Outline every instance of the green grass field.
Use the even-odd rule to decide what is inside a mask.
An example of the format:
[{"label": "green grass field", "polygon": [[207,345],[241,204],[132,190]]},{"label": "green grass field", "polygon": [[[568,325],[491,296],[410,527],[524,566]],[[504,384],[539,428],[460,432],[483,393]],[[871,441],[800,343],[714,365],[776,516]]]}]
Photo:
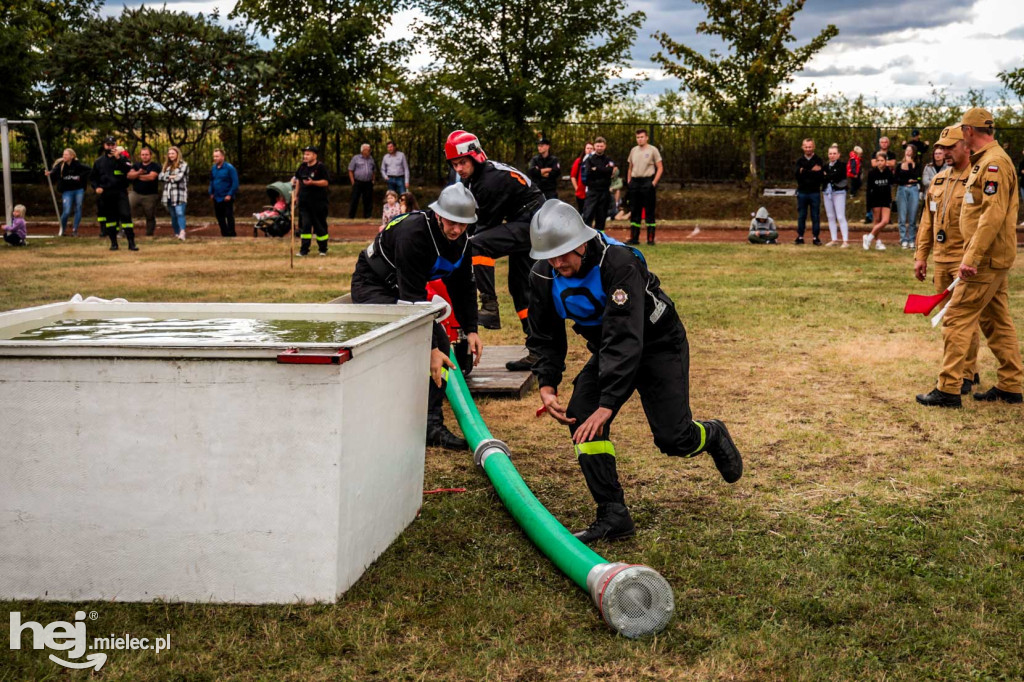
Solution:
[{"label": "green grass field", "polygon": [[[426,488],[464,486],[468,493],[425,496],[421,515],[338,603],[294,606],[8,602],[3,606],[35,621],[70,620],[76,608],[99,613],[89,636],[110,632],[173,637],[170,652],[113,652],[98,677],[131,679],[630,680],[644,679],[823,680],[1023,679],[1024,658],[1024,408],[968,402],[960,412],[921,408],[912,398],[934,386],[942,339],[923,317],[901,314],[906,293],[933,293],[912,279],[909,252],[692,244],[657,246],[647,256],[677,304],[690,338],[692,405],[696,418],[723,418],[746,458],[745,476],[732,487],[722,482],[708,457],[678,461],[658,454],[635,397],[620,414],[613,429],[621,478],[639,530],[635,539],[594,548],[610,560],[645,563],[662,573],[675,589],[676,617],[659,637],[635,642],[611,635],[587,597],[535,550],[507,514],[469,455],[430,449],[427,454]],[[332,244],[331,258],[298,260],[289,271],[286,246],[273,240],[146,240],[140,253],[108,253],[98,238],[0,250],[0,310],[65,300],[74,294],[156,301],[324,302],[346,291],[359,244]],[[484,400],[479,407],[492,432],[512,446],[517,467],[540,500],[571,529],[588,523],[594,511],[563,426],[533,416],[538,400],[535,392],[522,401]],[[80,677],[48,661],[44,651],[0,649],[0,680]],[[483,335],[486,344],[519,343],[509,299],[502,300],[506,329]],[[1011,282],[1011,304],[1019,330],[1024,328],[1020,266]],[[568,378],[586,360],[582,343],[571,342]],[[994,358],[982,350],[983,387],[995,381]]]}]

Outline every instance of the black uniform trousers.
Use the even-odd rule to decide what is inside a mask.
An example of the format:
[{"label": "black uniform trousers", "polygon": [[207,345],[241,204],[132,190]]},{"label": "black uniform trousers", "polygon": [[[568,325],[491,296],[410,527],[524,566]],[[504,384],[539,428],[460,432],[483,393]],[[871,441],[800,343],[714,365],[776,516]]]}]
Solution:
[{"label": "black uniform trousers", "polygon": [[604,231],[610,203],[610,194],[609,190],[592,189],[588,187],[582,217],[586,224],[600,231]]},{"label": "black uniform trousers", "polygon": [[363,218],[370,218],[372,211],[373,182],[356,180],[352,186],[352,191],[348,217],[351,219],[355,219],[358,204],[361,198],[363,205]]},{"label": "black uniform trousers", "polygon": [[319,252],[324,253],[328,252],[328,242],[329,236],[327,223],[328,207],[327,203],[304,201],[299,200],[298,208],[301,242],[300,247],[300,253],[305,254],[309,252],[313,235],[315,234]]},{"label": "black uniform trousers", "polygon": [[214,201],[215,213],[222,237],[236,237],[234,209],[234,201]]},{"label": "black uniform trousers", "polygon": [[129,198],[126,190],[121,192],[109,189],[97,196],[97,219],[102,233],[108,236],[112,245],[117,245],[117,229],[123,229],[130,245],[134,245],[134,231]]},{"label": "black uniform trousers", "polygon": [[481,298],[496,298],[496,290],[494,268],[495,259],[508,256],[509,263],[508,288],[524,331],[528,334],[528,323],[526,318],[529,304],[530,274],[534,261],[529,255],[531,248],[529,230],[531,215],[524,213],[515,220],[478,231],[470,238],[473,257],[474,275]]},{"label": "black uniform trousers", "polygon": [[641,178],[632,178],[628,186],[629,201],[631,209],[630,224],[632,241],[639,241],[640,227],[646,222],[648,243],[654,243],[656,226],[655,212],[656,208],[656,190],[651,176]]},{"label": "black uniform trousers", "polygon": [[[379,277],[372,269],[367,259],[365,251],[359,253],[355,270],[351,282],[351,294],[353,302],[357,304],[397,304],[397,289],[381,282]],[[447,380],[442,380],[442,384],[439,388],[432,379],[428,378],[429,389],[428,394],[427,426],[443,424],[443,411],[442,406],[446,390]],[[437,348],[447,356],[450,352],[450,341],[446,333],[438,332],[435,325],[434,342]],[[460,371],[456,369],[446,371]]]},{"label": "black uniform trousers", "polygon": [[[689,357],[688,342],[684,339],[680,348],[667,347],[655,350],[644,350],[635,380],[635,388],[638,392],[656,445],[660,451],[669,456],[691,457],[704,450],[705,434],[703,426],[693,421],[689,403]],[[617,474],[614,448],[609,438],[611,424],[623,403],[614,407],[612,417],[592,441],[576,446],[580,466],[594,500],[599,504],[612,502],[624,504],[624,498]],[[598,356],[594,354],[574,380],[574,390],[567,409],[567,416],[577,421],[569,427],[572,434],[599,406],[601,392],[599,379]]]}]

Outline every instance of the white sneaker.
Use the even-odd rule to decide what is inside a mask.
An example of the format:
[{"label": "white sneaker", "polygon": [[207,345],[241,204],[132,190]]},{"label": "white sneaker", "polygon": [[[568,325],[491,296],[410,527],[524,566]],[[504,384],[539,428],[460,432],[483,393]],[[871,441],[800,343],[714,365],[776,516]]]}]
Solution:
[{"label": "white sneaker", "polygon": [[862,241],[864,251],[865,250],[869,250],[871,244],[875,237],[869,233],[863,236]]},{"label": "white sneaker", "polygon": [[184,229],[182,229],[177,235],[179,240],[184,241],[185,241],[186,237],[186,233]]},{"label": "white sneaker", "polygon": [[841,248],[849,248],[849,243],[847,242],[843,242],[840,247]]},{"label": "white sneaker", "polygon": [[840,242],[836,240],[831,240],[824,246],[829,247],[839,246]]},{"label": "white sneaker", "polygon": [[880,239],[875,240],[875,249],[881,251],[886,250],[886,246],[882,243]]}]

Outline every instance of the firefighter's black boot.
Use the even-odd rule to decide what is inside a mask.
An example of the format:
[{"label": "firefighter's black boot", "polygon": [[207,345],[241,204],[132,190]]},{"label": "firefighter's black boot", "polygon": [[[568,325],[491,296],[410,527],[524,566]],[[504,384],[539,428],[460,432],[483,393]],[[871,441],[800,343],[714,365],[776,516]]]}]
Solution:
[{"label": "firefighter's black boot", "polygon": [[485,294],[481,294],[480,299],[480,308],[478,312],[478,325],[487,329],[496,330],[501,329],[500,314],[497,298]]},{"label": "firefighter's black boot", "polygon": [[640,226],[636,224],[631,224],[630,238],[625,244],[634,245],[639,245]]},{"label": "firefighter's black boot", "polygon": [[457,436],[447,429],[443,422],[432,422],[428,421],[426,435],[426,444],[429,446],[436,446],[451,450],[464,451],[468,450],[469,446],[466,440]]},{"label": "firefighter's black boot", "polygon": [[624,504],[608,502],[598,505],[597,518],[587,529],[574,533],[574,537],[587,545],[602,539],[615,540],[628,538],[635,535],[635,527],[628,510]]},{"label": "firefighter's black boot", "polygon": [[716,466],[725,481],[732,484],[742,476],[743,465],[741,456],[732,439],[725,425],[719,420],[702,421],[706,434],[706,442],[705,449],[713,459]]},{"label": "firefighter's black boot", "polygon": [[135,242],[135,236],[133,228],[124,228],[125,235],[127,239],[128,243],[128,249],[131,251],[137,251],[139,250]]},{"label": "firefighter's black boot", "polygon": [[521,359],[507,362],[505,367],[509,371],[531,371],[538,358],[531,352]]},{"label": "firefighter's black boot", "polygon": [[655,245],[655,240],[656,226],[648,224],[647,227],[647,245]]},{"label": "firefighter's black boot", "polygon": [[117,229],[107,227],[107,235],[109,238],[111,245],[109,251],[118,250],[119,248],[117,236]]}]

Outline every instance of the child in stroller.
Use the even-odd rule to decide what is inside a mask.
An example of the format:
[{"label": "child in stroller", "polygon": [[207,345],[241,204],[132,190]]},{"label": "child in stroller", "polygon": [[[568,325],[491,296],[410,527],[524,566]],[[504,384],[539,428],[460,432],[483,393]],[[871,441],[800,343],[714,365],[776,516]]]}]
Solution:
[{"label": "child in stroller", "polygon": [[290,205],[292,188],[288,182],[276,182],[267,186],[266,191],[268,196],[274,203],[272,207],[267,207],[263,212],[252,214],[256,221],[254,228],[254,237],[258,236],[258,230],[263,230],[268,237],[282,237],[288,234],[291,228]]}]

